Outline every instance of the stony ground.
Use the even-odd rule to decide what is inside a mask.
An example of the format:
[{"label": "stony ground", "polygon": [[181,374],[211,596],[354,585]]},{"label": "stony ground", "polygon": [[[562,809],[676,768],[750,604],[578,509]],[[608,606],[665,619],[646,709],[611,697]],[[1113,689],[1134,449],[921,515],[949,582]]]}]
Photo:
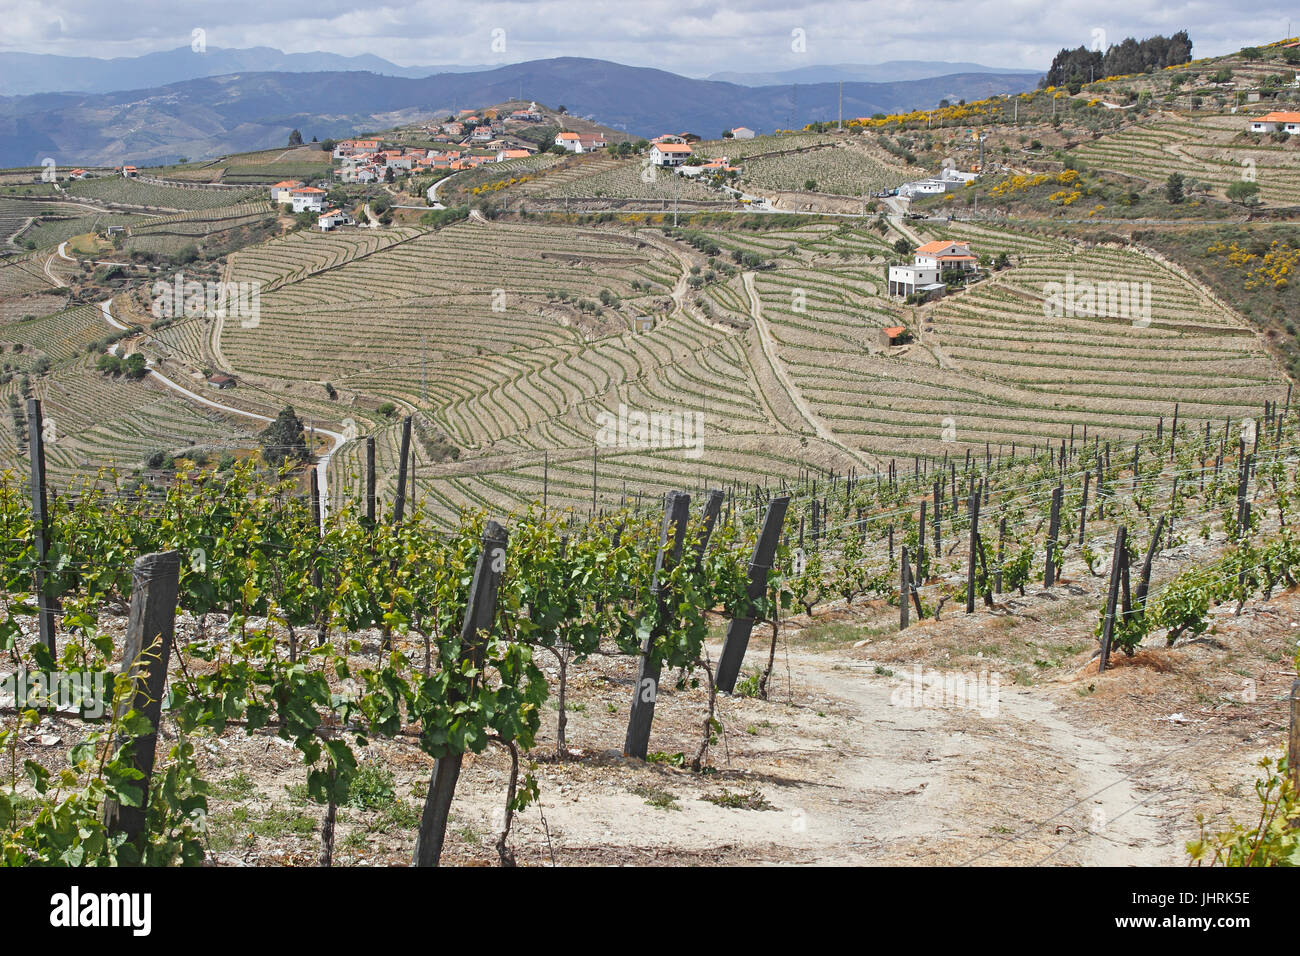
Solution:
[{"label": "stony ground", "polygon": [[[1101,581],[1086,576],[964,616],[960,607],[898,633],[895,609],[876,605],[833,606],[782,622],[768,698],[720,696],[717,711],[723,728],[701,773],[687,769],[701,739],[707,692],[665,673],[647,764],[620,755],[635,663],[623,658],[598,657],[571,670],[567,755],[555,757],[555,709],[548,708],[530,767],[540,785],[541,801],[516,818],[510,845],[523,865],[816,863],[953,865],[1181,865],[1199,812],[1216,821],[1251,818],[1258,759],[1282,750],[1300,619],[1300,596],[1292,593],[1215,612],[1216,625],[1199,640],[1169,648],[1159,638],[1098,676],[1092,633]],[[224,865],[314,864],[318,856],[321,809],[306,799],[301,763],[291,745],[272,736],[230,733],[202,744],[204,770],[214,784],[210,841],[212,862]],[[408,862],[432,762],[411,741],[375,742],[366,753],[366,806],[340,808],[335,861],[339,865],[388,865]],[[443,856],[449,864],[494,865],[509,762],[504,750],[466,758]],[[21,743],[24,753],[56,766],[76,732],[75,725],[49,721]],[[766,662],[772,632],[765,625],[754,636],[743,674],[756,674]]]}]

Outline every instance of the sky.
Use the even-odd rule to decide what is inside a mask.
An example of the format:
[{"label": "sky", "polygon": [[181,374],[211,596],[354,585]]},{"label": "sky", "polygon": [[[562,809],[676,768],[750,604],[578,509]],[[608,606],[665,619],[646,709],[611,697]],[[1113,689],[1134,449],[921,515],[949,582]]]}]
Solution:
[{"label": "sky", "polygon": [[1246,16],[1239,5],[1189,0],[829,0],[799,5],[781,0],[632,0],[585,2],[550,0],[426,0],[394,5],[353,0],[124,0],[0,0],[0,50],[109,58],[187,47],[199,29],[208,47],[270,46],[288,52],[372,53],[401,65],[494,65],[559,56],[592,57],[699,77],[722,71],[774,71],[808,66],[910,59],[976,62],[997,67],[1044,69],[1061,47],[1096,46],[1187,28],[1197,57],[1218,55],[1283,37],[1293,14],[1300,31],[1300,8],[1269,0],[1252,3]]}]

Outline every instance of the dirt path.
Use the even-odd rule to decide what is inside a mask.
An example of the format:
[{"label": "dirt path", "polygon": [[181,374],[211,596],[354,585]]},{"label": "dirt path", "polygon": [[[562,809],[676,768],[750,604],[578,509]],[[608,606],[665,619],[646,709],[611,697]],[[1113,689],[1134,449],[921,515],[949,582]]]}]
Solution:
[{"label": "dirt path", "polygon": [[743,276],[744,286],[749,297],[752,317],[766,358],[782,387],[801,415],[819,438],[839,449],[869,470],[875,466],[863,454],[843,443],[815,414],[791,379],[777,352],[776,343],[762,314],[761,300],[754,286],[754,273],[746,272]]}]

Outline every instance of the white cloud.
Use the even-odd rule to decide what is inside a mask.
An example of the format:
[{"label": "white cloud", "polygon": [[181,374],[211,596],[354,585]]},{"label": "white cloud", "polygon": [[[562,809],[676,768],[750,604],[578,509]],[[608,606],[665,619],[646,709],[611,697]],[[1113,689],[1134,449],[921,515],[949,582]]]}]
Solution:
[{"label": "white cloud", "polygon": [[[132,55],[187,46],[193,28],[203,27],[210,47],[270,46],[289,52],[371,53],[402,64],[499,63],[566,55],[600,58],[698,76],[725,70],[764,71],[819,64],[877,62],[894,59],[957,60],[1020,68],[1044,68],[1059,48],[1091,44],[1094,30],[1103,30],[1109,42],[1188,28],[1198,56],[1213,55],[1282,37],[1290,11],[1274,0],[1252,6],[1249,18],[1230,6],[1196,0],[1171,3],[1147,0],[825,0],[792,6],[779,0],[642,0],[638,2],[527,0],[455,3],[433,0],[389,4],[334,0],[196,0],[182,4],[166,0],[107,5],[99,0],[0,0],[5,26],[0,49],[101,57]],[[791,31],[797,27],[806,33],[806,53],[791,51]],[[493,30],[504,31],[505,51],[492,48]]]}]

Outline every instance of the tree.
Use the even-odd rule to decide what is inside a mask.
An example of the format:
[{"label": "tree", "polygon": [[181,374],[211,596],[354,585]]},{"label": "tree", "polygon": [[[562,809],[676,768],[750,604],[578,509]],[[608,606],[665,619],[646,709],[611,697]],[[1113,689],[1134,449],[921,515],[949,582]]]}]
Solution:
[{"label": "tree", "polygon": [[1183,202],[1184,198],[1184,189],[1185,179],[1182,174],[1176,172],[1169,175],[1165,185],[1165,190],[1167,201],[1172,204],[1179,204]]},{"label": "tree", "polygon": [[907,255],[911,253],[913,248],[910,242],[905,238],[900,238],[894,242],[894,250],[902,255]]},{"label": "tree", "polygon": [[1254,204],[1257,200],[1259,189],[1258,183],[1240,180],[1232,183],[1227,187],[1226,194],[1229,200],[1245,205]]},{"label": "tree", "polygon": [[336,145],[337,145],[335,140],[328,138],[320,142],[320,147],[322,151],[332,153]]},{"label": "tree", "polygon": [[291,406],[286,406],[277,417],[259,436],[262,447],[262,454],[267,463],[276,468],[293,459],[306,462],[310,457],[303,425]]},{"label": "tree", "polygon": [[729,139],[734,138],[734,132],[730,129],[725,129],[722,133],[722,138]]},{"label": "tree", "polygon": [[301,146],[303,143],[302,135],[299,130],[295,129],[291,131],[288,141],[288,146]]}]

